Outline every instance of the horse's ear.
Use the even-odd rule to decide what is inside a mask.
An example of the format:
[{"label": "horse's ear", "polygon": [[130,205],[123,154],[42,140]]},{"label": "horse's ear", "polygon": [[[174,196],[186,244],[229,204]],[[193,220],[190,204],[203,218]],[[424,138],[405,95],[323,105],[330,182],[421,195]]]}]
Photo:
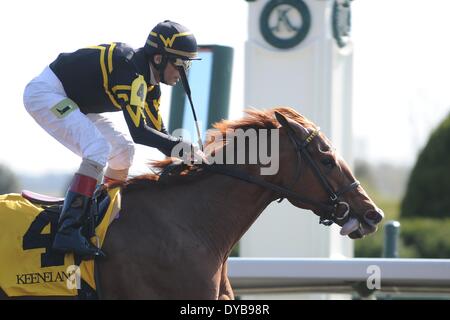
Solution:
[{"label": "horse's ear", "polygon": [[292,133],[295,133],[293,127],[297,126],[296,125],[296,123],[290,119],[285,117],[284,115],[276,111],[275,112],[275,116],[279,123],[280,123],[282,127],[286,128],[287,130],[291,130]]},{"label": "horse's ear", "polygon": [[[276,111],[275,112],[275,116],[278,121],[281,125],[283,127],[295,134],[296,130],[299,130],[300,134],[302,132],[306,132],[307,135],[308,133],[308,132],[303,126],[292,120],[288,118],[287,118],[282,114]],[[293,129],[296,128],[298,129]]]},{"label": "horse's ear", "polygon": [[276,111],[275,112],[275,116],[277,120],[281,125],[281,126],[285,127],[289,127],[289,123],[285,116],[280,113]]}]

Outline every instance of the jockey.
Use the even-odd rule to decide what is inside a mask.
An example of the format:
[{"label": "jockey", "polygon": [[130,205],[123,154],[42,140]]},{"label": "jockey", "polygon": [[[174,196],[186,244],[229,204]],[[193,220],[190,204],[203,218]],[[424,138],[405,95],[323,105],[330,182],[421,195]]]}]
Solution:
[{"label": "jockey", "polygon": [[[159,110],[161,90],[160,83],[174,86],[180,78],[180,68],[187,69],[197,56],[197,44],[194,35],[180,24],[167,20],[156,25],[150,33],[144,47],[136,50],[122,43],[104,44],[81,49],[71,53],[63,53],[26,86],[24,94],[24,105],[35,121],[57,140],[82,158],[81,164],[68,189],[58,225],[58,229],[52,248],[60,252],[73,252],[86,259],[104,255],[102,251],[94,246],[82,233],[82,225],[86,218],[93,192],[106,164],[108,164],[104,176],[104,183],[126,180],[133,159],[135,143],[157,148],[167,156],[171,156],[172,149],[178,144],[182,143],[182,150],[191,151],[191,144],[169,135],[163,124]],[[122,111],[132,139],[131,139],[100,113]]]}]

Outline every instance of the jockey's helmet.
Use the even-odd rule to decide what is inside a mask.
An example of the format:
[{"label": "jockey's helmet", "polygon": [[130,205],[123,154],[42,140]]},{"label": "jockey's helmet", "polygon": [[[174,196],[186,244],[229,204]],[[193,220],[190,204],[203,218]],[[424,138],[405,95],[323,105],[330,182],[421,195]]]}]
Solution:
[{"label": "jockey's helmet", "polygon": [[[163,71],[169,60],[177,66],[184,67],[185,70],[189,68],[192,60],[198,59],[197,44],[195,37],[187,28],[175,22],[168,20],[162,22],[157,24],[151,31],[144,46],[144,50],[154,66],[158,69],[159,72]],[[156,65],[152,57],[156,54],[161,54],[163,57],[161,64]]]}]

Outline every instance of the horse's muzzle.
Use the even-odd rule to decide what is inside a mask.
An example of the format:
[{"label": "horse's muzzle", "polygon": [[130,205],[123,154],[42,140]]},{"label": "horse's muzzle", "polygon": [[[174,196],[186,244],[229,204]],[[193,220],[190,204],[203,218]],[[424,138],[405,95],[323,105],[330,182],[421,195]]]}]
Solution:
[{"label": "horse's muzzle", "polygon": [[372,226],[376,226],[377,224],[381,222],[381,221],[384,217],[384,212],[380,209],[378,208],[375,210],[372,209],[367,211],[364,215],[364,219],[366,223]]},{"label": "horse's muzzle", "polygon": [[375,232],[377,230],[377,226],[381,221],[384,217],[384,214],[382,210],[378,208],[374,209],[371,209],[366,212],[363,217],[363,222],[354,217],[350,217],[346,223],[342,227],[340,233],[342,235],[349,235],[353,239],[361,238],[365,235]]}]

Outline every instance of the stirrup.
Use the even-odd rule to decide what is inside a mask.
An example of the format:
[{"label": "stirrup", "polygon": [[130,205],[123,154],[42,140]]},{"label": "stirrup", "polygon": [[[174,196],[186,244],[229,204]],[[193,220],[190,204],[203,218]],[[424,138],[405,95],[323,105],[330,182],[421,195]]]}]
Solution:
[{"label": "stirrup", "polygon": [[72,247],[66,246],[68,247],[55,247],[56,241],[53,244],[52,249],[56,252],[64,254],[71,253],[75,255],[80,256],[82,260],[91,260],[97,258],[102,258],[106,257],[106,254],[98,247],[94,245],[89,241],[86,238],[85,241],[87,241],[87,248],[84,243],[83,246],[78,246],[78,249],[84,248],[85,249],[83,250],[87,252],[81,252],[76,250]]}]

